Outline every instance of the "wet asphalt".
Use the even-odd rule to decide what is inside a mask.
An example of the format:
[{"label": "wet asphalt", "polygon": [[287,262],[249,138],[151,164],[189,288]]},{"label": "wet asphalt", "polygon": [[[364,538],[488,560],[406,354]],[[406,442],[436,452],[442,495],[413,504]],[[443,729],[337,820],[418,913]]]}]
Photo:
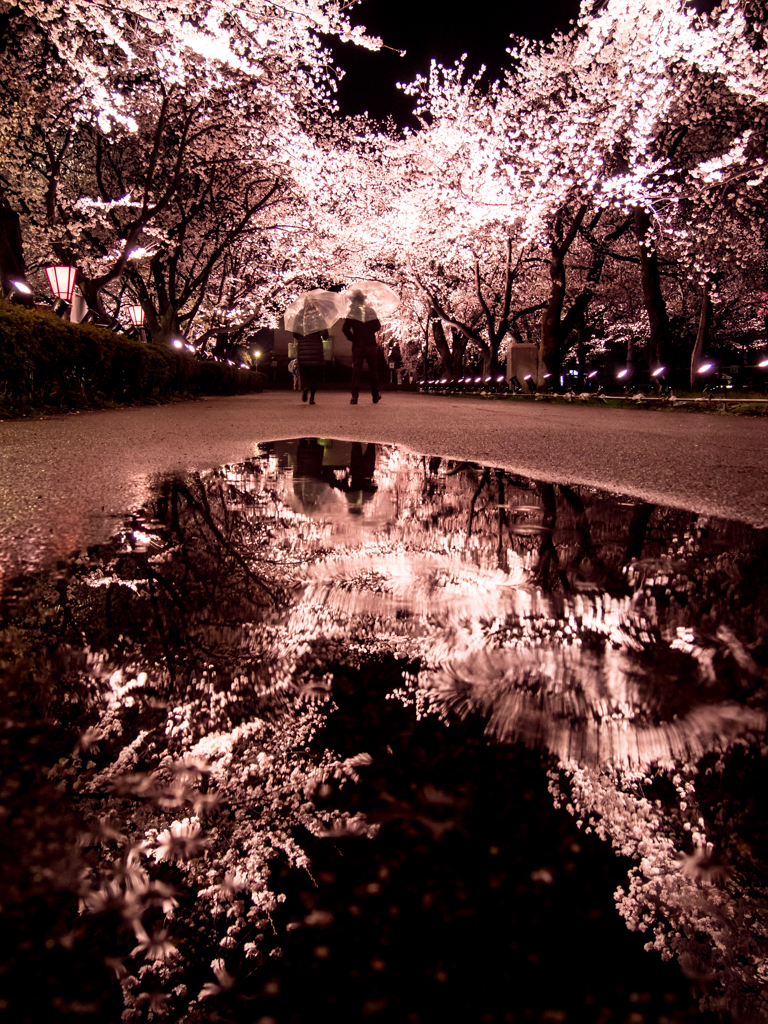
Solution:
[{"label": "wet asphalt", "polygon": [[297,393],[273,390],[260,395],[209,399],[173,405],[102,411],[0,422],[0,586],[18,572],[43,568],[108,538],[118,527],[123,516],[147,500],[154,481],[166,474],[199,470],[248,459],[260,441],[313,436],[397,444],[417,453],[483,463],[537,479],[589,485],[659,504],[670,505],[768,527],[768,418],[634,409],[614,409],[387,392],[377,406],[365,395],[352,407],[347,392],[318,392],[316,406],[303,405]]}]

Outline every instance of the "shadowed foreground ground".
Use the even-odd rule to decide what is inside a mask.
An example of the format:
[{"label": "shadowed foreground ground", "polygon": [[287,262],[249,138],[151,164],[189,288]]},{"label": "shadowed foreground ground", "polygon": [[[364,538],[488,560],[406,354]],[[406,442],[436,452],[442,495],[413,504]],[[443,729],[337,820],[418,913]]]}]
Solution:
[{"label": "shadowed foreground ground", "polygon": [[41,566],[108,537],[123,514],[145,502],[153,479],[169,472],[201,469],[248,458],[259,441],[300,436],[322,436],[400,444],[417,452],[481,462],[540,479],[588,484],[669,505],[740,519],[759,526],[768,525],[768,418],[740,418],[668,411],[616,410],[389,393],[374,407],[364,395],[359,406],[351,407],[344,392],[319,392],[317,406],[304,406],[292,392],[269,392],[261,395],[211,399],[178,405],[99,412],[0,423],[0,582],[20,569]]}]

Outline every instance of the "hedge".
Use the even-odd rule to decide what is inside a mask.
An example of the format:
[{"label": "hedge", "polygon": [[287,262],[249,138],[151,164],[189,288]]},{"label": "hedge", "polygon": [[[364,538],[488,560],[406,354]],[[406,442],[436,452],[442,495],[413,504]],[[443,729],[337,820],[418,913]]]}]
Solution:
[{"label": "hedge", "polygon": [[0,300],[0,415],[23,415],[36,411],[61,411],[120,405],[159,403],[201,395],[229,395],[262,391],[266,378],[259,373],[234,367],[225,363],[199,360],[186,352],[135,341],[95,325],[70,323],[47,311],[31,310]]}]

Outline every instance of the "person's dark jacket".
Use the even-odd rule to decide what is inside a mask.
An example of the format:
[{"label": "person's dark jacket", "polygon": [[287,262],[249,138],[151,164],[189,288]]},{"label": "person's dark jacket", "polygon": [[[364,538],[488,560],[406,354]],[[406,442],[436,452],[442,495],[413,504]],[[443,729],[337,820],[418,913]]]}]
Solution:
[{"label": "person's dark jacket", "polygon": [[324,366],[324,355],[322,341],[323,333],[318,331],[307,335],[301,335],[294,333],[297,345],[297,358],[300,367],[313,366]]},{"label": "person's dark jacket", "polygon": [[366,322],[362,322],[351,318],[346,318],[342,326],[342,330],[345,336],[351,341],[353,349],[358,348],[362,348],[375,347],[377,343],[376,338],[376,334],[381,328],[380,320],[376,319],[370,320]]}]

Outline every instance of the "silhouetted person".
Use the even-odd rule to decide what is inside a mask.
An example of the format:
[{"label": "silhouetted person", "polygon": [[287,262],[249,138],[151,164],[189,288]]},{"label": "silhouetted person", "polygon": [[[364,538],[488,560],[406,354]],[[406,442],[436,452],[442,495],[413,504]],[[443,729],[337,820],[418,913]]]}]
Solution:
[{"label": "silhouetted person", "polygon": [[[353,369],[351,393],[351,404],[357,404],[359,396],[364,364],[368,363],[372,400],[376,404],[381,397],[378,387],[377,362],[378,350],[376,334],[382,327],[372,307],[366,307],[363,293],[355,290],[351,297],[350,313],[354,314],[345,318],[342,328],[344,335],[351,341]],[[370,319],[363,319],[368,314]]]},{"label": "silhouetted person", "polygon": [[322,380],[322,374],[324,366],[324,356],[322,340],[324,332],[317,331],[306,335],[294,334],[297,346],[297,357],[301,382],[303,388],[302,401],[306,402],[309,395],[309,404],[315,404],[315,395],[317,386]]}]

